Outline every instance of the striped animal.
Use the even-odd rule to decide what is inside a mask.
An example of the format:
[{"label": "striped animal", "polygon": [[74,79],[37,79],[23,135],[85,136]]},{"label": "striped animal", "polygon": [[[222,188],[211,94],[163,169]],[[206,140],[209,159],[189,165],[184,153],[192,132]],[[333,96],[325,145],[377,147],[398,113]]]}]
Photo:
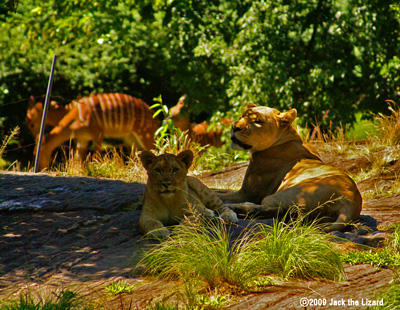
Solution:
[{"label": "striped animal", "polygon": [[[41,102],[36,103],[35,99],[32,95],[29,102],[29,107],[27,111],[27,114],[25,119],[27,126],[31,132],[32,136],[37,139],[40,132],[41,123],[42,119],[43,111],[43,103]],[[74,105],[72,103],[66,106],[59,105],[56,101],[51,101],[48,111],[46,119],[46,126],[55,127]]]},{"label": "striped animal", "polygon": [[62,117],[48,135],[46,135],[43,141],[39,163],[39,170],[43,170],[49,166],[52,153],[56,147],[71,139],[77,139],[77,155],[81,160],[86,158],[90,141],[93,141],[96,151],[101,151],[101,145],[105,137],[116,138],[121,138],[129,145],[133,145],[140,150],[144,150],[153,148],[154,138],[154,133],[158,129],[160,124],[159,120],[153,118],[153,112],[144,101],[124,94],[114,93],[108,94],[95,94],[75,100],[68,106],[64,108],[53,105],[48,112],[48,123],[53,123],[62,115]]},{"label": "striped animal", "polygon": [[222,147],[223,143],[221,139],[222,133],[223,133],[223,129],[222,128],[214,130],[212,129],[208,129],[208,125],[206,121],[201,122],[203,123],[193,125],[190,132],[191,132],[193,141],[197,142],[198,143],[202,146],[208,146],[206,145],[217,147]]},{"label": "striped animal", "polygon": [[[222,128],[215,130],[209,129],[206,120],[199,124],[191,123],[189,113],[182,112],[182,110],[185,106],[186,95],[183,95],[175,106],[170,109],[170,117],[172,120],[175,127],[179,129],[183,132],[187,131],[189,136],[191,140],[197,142],[202,146],[206,146],[208,145],[217,147],[221,147],[223,144],[221,137],[223,132]],[[230,122],[227,123],[227,119],[223,119],[221,122],[222,125],[230,124]]]}]

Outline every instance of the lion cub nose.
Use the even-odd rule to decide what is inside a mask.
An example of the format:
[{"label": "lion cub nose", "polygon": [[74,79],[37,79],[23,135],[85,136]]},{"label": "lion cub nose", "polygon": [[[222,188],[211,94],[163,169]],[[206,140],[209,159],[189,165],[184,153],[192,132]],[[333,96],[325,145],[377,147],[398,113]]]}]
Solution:
[{"label": "lion cub nose", "polygon": [[165,187],[172,185],[172,180],[169,178],[164,179],[162,181],[162,185],[167,186]]},{"label": "lion cub nose", "polygon": [[232,127],[233,132],[236,132],[241,130],[241,128],[235,125],[237,124],[235,122],[232,126]]}]

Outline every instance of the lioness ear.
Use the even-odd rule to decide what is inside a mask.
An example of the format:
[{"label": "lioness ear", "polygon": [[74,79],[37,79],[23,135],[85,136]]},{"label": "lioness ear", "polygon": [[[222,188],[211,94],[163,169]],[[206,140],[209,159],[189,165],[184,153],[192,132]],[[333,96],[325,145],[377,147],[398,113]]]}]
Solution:
[{"label": "lioness ear", "polygon": [[289,126],[293,122],[297,115],[297,111],[296,109],[292,109],[288,111],[287,112],[282,114],[282,116],[280,116],[280,126],[282,127]]},{"label": "lioness ear", "polygon": [[257,105],[253,103],[248,103],[246,106],[245,110],[247,110],[254,107],[257,107]]},{"label": "lioness ear", "polygon": [[139,155],[143,165],[146,170],[148,170],[149,166],[153,163],[156,158],[156,155],[149,151],[144,151]]},{"label": "lioness ear", "polygon": [[193,152],[190,150],[187,150],[183,151],[177,155],[178,159],[182,161],[186,167],[188,169],[189,169],[192,163],[193,159]]}]

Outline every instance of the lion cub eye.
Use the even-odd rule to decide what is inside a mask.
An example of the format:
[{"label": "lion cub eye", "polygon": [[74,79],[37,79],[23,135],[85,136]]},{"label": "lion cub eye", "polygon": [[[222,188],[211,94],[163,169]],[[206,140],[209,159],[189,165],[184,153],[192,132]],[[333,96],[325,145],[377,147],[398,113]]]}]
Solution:
[{"label": "lion cub eye", "polygon": [[257,127],[261,127],[264,123],[264,122],[260,120],[257,120],[254,122]]},{"label": "lion cub eye", "polygon": [[173,175],[174,173],[174,175],[179,173],[180,169],[178,168],[173,168],[172,173]]},{"label": "lion cub eye", "polygon": [[155,168],[157,169],[154,169],[155,174],[160,175],[161,175],[162,172],[160,168]]}]

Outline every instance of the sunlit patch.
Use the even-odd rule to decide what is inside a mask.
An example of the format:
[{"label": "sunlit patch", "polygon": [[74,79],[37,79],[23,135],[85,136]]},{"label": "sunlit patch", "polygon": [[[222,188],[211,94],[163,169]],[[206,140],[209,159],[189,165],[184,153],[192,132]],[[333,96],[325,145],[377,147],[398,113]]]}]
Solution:
[{"label": "sunlit patch", "polygon": [[3,236],[3,237],[12,238],[19,238],[23,236],[20,234],[9,233],[4,235]]}]

